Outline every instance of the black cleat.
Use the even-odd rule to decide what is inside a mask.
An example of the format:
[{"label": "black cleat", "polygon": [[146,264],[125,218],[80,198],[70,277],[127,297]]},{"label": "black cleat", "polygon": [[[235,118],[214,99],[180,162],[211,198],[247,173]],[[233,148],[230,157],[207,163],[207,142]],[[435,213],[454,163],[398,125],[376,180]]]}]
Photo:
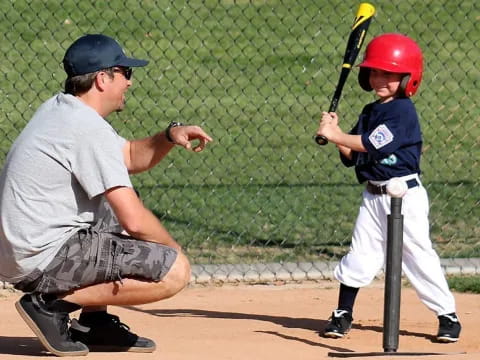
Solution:
[{"label": "black cleat", "polygon": [[88,346],[91,351],[113,352],[139,352],[148,353],[153,352],[156,348],[155,342],[147,338],[141,337],[129,331],[129,327],[121,322],[117,316],[103,312],[91,312],[89,313],[82,313],[78,321],[72,319],[72,325],[70,329],[72,335],[72,339],[79,341]]},{"label": "black cleat", "polygon": [[35,334],[47,350],[58,356],[80,356],[87,355],[89,351],[87,346],[81,343],[73,341],[70,336],[68,326],[70,319],[68,314],[72,311],[78,310],[80,306],[61,300],[57,300],[49,302],[45,302],[39,293],[23,295],[20,300],[16,302],[15,306],[20,315]]},{"label": "black cleat", "polygon": [[343,338],[350,329],[351,328],[353,319],[351,313],[345,310],[337,310],[339,309],[333,311],[330,321],[324,331],[324,336],[332,338]]},{"label": "black cleat", "polygon": [[458,341],[461,330],[461,325],[455,313],[438,316],[439,322],[439,327],[437,337],[436,336],[437,341],[445,343],[450,343]]}]

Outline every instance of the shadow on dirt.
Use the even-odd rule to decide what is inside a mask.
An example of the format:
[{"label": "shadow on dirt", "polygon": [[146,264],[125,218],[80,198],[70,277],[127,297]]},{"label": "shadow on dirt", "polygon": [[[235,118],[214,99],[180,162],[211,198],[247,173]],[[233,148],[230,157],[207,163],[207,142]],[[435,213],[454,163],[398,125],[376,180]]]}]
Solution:
[{"label": "shadow on dirt", "polygon": [[[228,319],[238,319],[264,321],[270,322],[288,328],[298,328],[313,331],[321,336],[325,327],[327,326],[328,320],[305,318],[296,318],[281,316],[241,313],[215,311],[194,309],[158,309],[146,310],[140,309],[134,306],[124,306],[128,309],[142,312],[161,317],[198,317]],[[399,336],[407,336],[423,338],[433,342],[437,342],[434,335],[404,330],[399,330]],[[352,328],[360,330],[382,333],[384,329],[380,326],[369,326],[358,324],[353,324]],[[338,348],[342,351],[347,351],[349,350]],[[265,333],[274,333],[268,331]],[[282,336],[280,333],[276,335]],[[321,344],[316,344],[320,346]]]},{"label": "shadow on dirt", "polygon": [[[0,354],[5,354],[31,356],[46,356],[50,354],[45,349],[36,337],[30,337],[0,336]],[[52,357],[54,356],[52,353]]]}]

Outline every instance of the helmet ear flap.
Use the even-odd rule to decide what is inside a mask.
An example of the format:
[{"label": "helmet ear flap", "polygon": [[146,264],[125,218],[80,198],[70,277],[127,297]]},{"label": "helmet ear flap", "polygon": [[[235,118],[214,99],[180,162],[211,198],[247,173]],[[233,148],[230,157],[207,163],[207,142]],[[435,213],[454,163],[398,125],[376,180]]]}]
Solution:
[{"label": "helmet ear flap", "polygon": [[407,74],[403,80],[402,78],[402,82],[401,84],[403,87],[404,93],[406,97],[410,97],[414,95],[417,91],[420,83],[421,81],[421,72],[420,74],[416,73],[411,73],[413,74]]},{"label": "helmet ear flap", "polygon": [[369,80],[370,74],[370,68],[361,67],[358,74],[358,80],[360,85],[362,89],[366,91],[370,91],[374,89],[370,86]]}]

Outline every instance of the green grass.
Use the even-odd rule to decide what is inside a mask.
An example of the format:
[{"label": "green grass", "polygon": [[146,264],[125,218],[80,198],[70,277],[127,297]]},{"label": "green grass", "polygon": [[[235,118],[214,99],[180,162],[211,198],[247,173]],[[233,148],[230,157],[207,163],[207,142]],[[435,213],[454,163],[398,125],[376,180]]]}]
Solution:
[{"label": "green grass", "polygon": [[464,292],[471,293],[480,294],[480,276],[452,276],[447,278],[450,289],[459,292]]},{"label": "green grass", "polygon": [[[197,263],[312,260],[337,258],[346,250],[359,204],[361,187],[357,184],[352,169],[343,168],[333,145],[320,148],[312,141],[322,109],[327,109],[337,80],[346,40],[356,9],[351,3],[324,0],[280,1],[235,1],[231,0],[183,1],[43,1],[16,0],[6,3],[0,17],[0,29],[6,35],[0,46],[0,68],[3,78],[0,94],[0,161],[4,157],[11,143],[39,105],[62,87],[65,78],[60,64],[65,50],[73,40],[85,33],[102,32],[118,39],[130,55],[151,60],[148,67],[134,70],[134,84],[128,96],[128,106],[124,112],[110,116],[109,120],[125,138],[140,137],[165,128],[171,120],[202,125],[216,140],[202,153],[196,155],[176,148],[154,171],[134,177],[134,181],[148,205],[161,219]],[[432,240],[443,257],[479,257],[480,214],[479,207],[480,72],[476,59],[480,58],[478,42],[478,5],[476,1],[378,1],[374,3],[378,10],[367,35],[367,41],[379,33],[394,31],[405,32],[417,39],[424,50],[426,71],[419,93],[414,99],[422,122],[425,144],[422,166],[431,201]],[[345,131],[351,127],[363,105],[374,98],[358,88],[355,69],[347,82],[338,110]]]}]

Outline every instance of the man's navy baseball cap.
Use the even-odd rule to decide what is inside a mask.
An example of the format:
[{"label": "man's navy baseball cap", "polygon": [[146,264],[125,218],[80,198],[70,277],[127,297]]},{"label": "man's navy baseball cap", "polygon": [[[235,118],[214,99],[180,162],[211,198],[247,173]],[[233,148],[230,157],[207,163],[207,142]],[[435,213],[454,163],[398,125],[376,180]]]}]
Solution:
[{"label": "man's navy baseball cap", "polygon": [[91,73],[114,66],[133,67],[141,67],[147,65],[149,61],[137,59],[127,57],[124,53],[120,45],[113,38],[100,34],[88,34],[76,40],[66,51],[63,61],[64,69],[69,77]]}]

